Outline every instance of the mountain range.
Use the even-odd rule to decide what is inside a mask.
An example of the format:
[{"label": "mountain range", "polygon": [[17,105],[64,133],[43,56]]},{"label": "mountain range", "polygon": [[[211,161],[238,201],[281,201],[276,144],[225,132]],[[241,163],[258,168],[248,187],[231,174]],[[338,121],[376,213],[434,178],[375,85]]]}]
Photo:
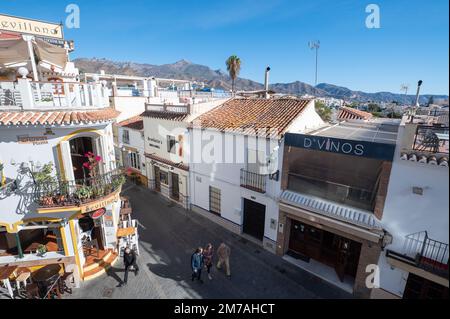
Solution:
[{"label": "mountain range", "polygon": [[[213,70],[207,66],[193,63],[185,60],[181,60],[171,64],[155,65],[143,63],[125,62],[121,62],[113,61],[101,58],[78,58],[73,61],[81,73],[99,73],[102,69],[107,74],[117,74],[150,77],[170,78],[203,82],[208,86],[227,90],[231,90],[231,80],[228,74],[221,70]],[[315,86],[299,81],[288,83],[277,83],[271,84],[269,88],[277,93],[296,95],[302,95],[307,94],[322,97],[332,97],[344,100],[348,102],[389,102],[396,101],[403,104],[413,104],[415,99],[415,95],[409,95],[386,92],[367,93],[360,91],[354,91],[345,87],[325,83],[321,83]],[[237,78],[235,84],[236,90],[262,90],[265,86],[261,83],[243,78]],[[431,96],[436,100],[445,100],[448,105],[448,96],[446,95],[420,95],[420,104],[427,104]]]}]

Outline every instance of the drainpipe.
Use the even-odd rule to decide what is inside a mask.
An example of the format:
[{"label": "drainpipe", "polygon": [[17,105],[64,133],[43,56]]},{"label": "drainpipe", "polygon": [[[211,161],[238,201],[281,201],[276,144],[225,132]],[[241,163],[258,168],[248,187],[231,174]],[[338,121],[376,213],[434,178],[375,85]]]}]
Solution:
[{"label": "drainpipe", "polygon": [[24,257],[20,241],[19,233],[17,232],[16,231],[15,236],[17,245],[18,253],[20,259]]}]

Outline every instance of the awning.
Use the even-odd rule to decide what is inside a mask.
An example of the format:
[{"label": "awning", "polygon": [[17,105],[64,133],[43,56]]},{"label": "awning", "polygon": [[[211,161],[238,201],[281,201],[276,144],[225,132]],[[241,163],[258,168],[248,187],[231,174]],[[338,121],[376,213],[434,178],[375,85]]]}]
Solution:
[{"label": "awning", "polygon": [[67,61],[67,54],[65,49],[51,44],[47,42],[37,38],[33,44],[33,46],[39,61],[48,63],[57,67],[64,69]]},{"label": "awning", "polygon": [[29,56],[26,42],[21,39],[6,39],[4,40],[0,40],[0,67],[4,67],[6,68],[18,63],[28,62]]},{"label": "awning", "polygon": [[[0,39],[0,67],[4,68],[13,67],[17,64],[24,63],[28,63],[30,60],[27,44],[23,39]],[[50,64],[61,69],[64,69],[67,62],[67,55],[65,49],[51,44],[41,39],[35,39],[33,42],[33,49],[38,61]]]}]

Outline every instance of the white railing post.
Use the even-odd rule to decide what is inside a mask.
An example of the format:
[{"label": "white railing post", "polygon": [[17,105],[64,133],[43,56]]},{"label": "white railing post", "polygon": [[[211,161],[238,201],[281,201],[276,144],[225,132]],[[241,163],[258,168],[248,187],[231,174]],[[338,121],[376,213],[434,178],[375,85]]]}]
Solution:
[{"label": "white railing post", "polygon": [[70,85],[68,83],[64,83],[64,92],[65,96],[66,104],[65,106],[70,108],[71,107],[70,92]]},{"label": "white railing post", "polygon": [[[34,108],[35,106],[33,92],[31,86],[31,82],[29,79],[25,78],[19,78],[18,81],[18,87],[22,101],[22,104],[23,108]],[[37,87],[40,83],[36,83]]]},{"label": "white railing post", "polygon": [[101,107],[103,105],[102,96],[102,87],[100,83],[96,83],[95,86],[95,91],[97,96],[96,96],[97,98],[95,102],[93,101],[96,107]]},{"label": "white railing post", "polygon": [[79,83],[73,85],[75,96],[75,103],[76,107],[80,108],[82,106],[81,99],[81,88]]},{"label": "white railing post", "polygon": [[85,107],[89,106],[90,101],[89,90],[89,84],[85,83],[83,86],[84,97],[84,101]]}]

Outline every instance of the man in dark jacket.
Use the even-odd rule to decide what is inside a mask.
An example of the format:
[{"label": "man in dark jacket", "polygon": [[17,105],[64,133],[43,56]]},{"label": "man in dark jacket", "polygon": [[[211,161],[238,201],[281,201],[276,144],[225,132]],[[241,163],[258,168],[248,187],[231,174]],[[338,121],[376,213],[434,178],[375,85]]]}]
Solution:
[{"label": "man in dark jacket", "polygon": [[134,251],[127,247],[124,252],[123,259],[125,267],[124,281],[124,285],[126,285],[127,284],[129,267],[130,269],[131,265],[133,267],[135,271],[135,275],[137,276],[139,271],[139,267],[137,265],[136,260],[136,256]]},{"label": "man in dark jacket", "polygon": [[200,283],[204,283],[201,279],[201,273],[203,265],[203,256],[202,252],[203,250],[201,247],[196,249],[196,251],[192,254],[191,258],[192,278],[193,282],[196,278]]}]

